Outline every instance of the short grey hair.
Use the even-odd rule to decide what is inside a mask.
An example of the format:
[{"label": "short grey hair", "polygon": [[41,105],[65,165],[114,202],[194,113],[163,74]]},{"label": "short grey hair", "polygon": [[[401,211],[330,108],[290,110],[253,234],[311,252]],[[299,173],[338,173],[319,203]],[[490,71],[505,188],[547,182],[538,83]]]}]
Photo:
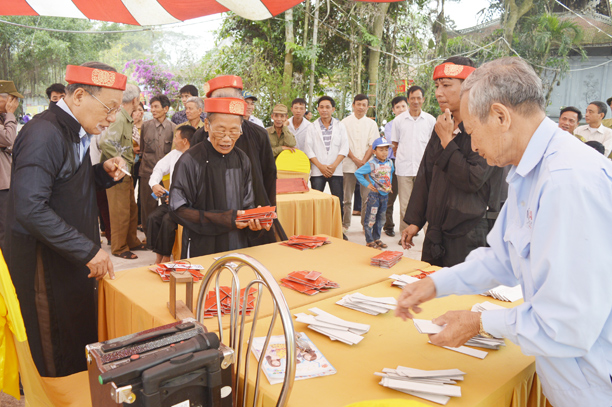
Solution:
[{"label": "short grey hair", "polygon": [[185,104],[190,103],[194,103],[197,107],[199,109],[204,109],[204,102],[201,97],[191,96],[193,97],[189,97],[186,101]]},{"label": "short grey hair", "polygon": [[223,88],[217,89],[211,93],[211,98],[220,98],[218,97],[226,98],[230,97],[231,98],[236,98],[243,99],[243,97],[242,93],[239,89],[235,88],[231,88],[227,87],[229,88]]},{"label": "short grey hair", "polygon": [[478,118],[483,123],[487,121],[491,106],[495,103],[500,103],[522,115],[529,116],[534,110],[545,111],[545,98],[541,80],[534,71],[530,65],[520,58],[516,57],[505,57],[484,64],[474,71],[462,84],[461,97],[469,92],[470,94],[468,106],[470,113]]},{"label": "short grey hair", "polygon": [[123,93],[122,100],[122,104],[127,104],[131,102],[136,98],[139,98],[141,92],[139,87],[133,84],[127,84],[126,88]]}]

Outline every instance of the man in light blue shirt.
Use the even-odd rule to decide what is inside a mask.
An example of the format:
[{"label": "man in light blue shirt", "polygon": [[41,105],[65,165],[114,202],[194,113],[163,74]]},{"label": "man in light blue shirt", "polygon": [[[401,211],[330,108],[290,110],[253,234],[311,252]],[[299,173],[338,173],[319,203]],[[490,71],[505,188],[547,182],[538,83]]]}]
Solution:
[{"label": "man in light blue shirt", "polygon": [[477,334],[504,337],[519,345],[524,354],[536,356],[536,369],[545,395],[555,407],[569,406],[610,407],[612,403],[612,280],[612,164],[601,155],[561,129],[545,115],[545,99],[540,79],[525,62],[517,58],[505,58],[484,64],[462,84],[461,112],[470,112],[464,119],[465,129],[472,135],[472,148],[487,160],[489,165],[503,166],[512,165],[507,180],[509,184],[508,198],[487,240],[490,246],[472,251],[464,263],[436,272],[428,278],[407,286],[400,296],[396,314],[404,319],[412,317],[411,311],[420,312],[420,304],[437,296],[481,293],[499,284],[510,286],[521,284],[525,303],[511,309],[480,312],[450,311],[433,321],[446,327],[438,334],[429,336],[432,344],[458,347]]}]

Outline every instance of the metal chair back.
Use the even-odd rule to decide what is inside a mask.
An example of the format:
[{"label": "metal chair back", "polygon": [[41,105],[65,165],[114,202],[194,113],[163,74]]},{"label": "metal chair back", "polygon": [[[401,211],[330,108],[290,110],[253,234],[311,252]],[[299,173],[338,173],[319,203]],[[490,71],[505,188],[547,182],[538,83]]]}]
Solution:
[{"label": "metal chair back", "polygon": [[[286,367],[283,385],[276,406],[282,407],[287,404],[295,377],[296,361],[296,343],[292,317],[288,306],[280,287],[272,275],[260,262],[249,256],[237,253],[233,253],[222,257],[215,261],[206,273],[198,296],[197,309],[197,320],[202,322],[205,310],[206,297],[210,286],[213,282],[216,296],[217,318],[221,342],[234,350],[235,360],[233,365],[234,373],[233,393],[235,407],[242,406],[247,407],[247,387],[249,380],[249,364],[261,302],[266,292],[271,295],[273,302],[273,311],[265,342],[258,362],[253,395],[253,407],[255,407],[257,399],[262,370],[262,366],[277,316],[280,315],[286,344]],[[229,334],[229,338],[225,338],[221,309],[220,278],[223,273],[231,273],[231,294]],[[258,288],[252,313],[252,322],[248,339],[245,345],[245,326],[247,315],[248,294],[252,287]],[[255,274],[247,283],[242,285],[239,276],[240,272],[245,266]],[[240,298],[241,285],[245,288],[242,298]],[[241,313],[240,308],[241,299],[243,305]]]}]

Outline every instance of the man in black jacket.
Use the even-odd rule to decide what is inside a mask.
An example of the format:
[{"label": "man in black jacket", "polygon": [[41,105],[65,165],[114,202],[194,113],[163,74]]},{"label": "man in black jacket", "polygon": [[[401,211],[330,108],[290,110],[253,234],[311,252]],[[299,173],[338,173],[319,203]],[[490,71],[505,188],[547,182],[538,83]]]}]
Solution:
[{"label": "man in black jacket", "polygon": [[486,245],[486,236],[489,229],[487,212],[499,212],[504,169],[487,165],[486,160],[471,149],[471,136],[463,128],[460,109],[460,96],[461,84],[475,69],[471,60],[464,57],[451,57],[442,64],[435,68],[433,78],[435,82],[437,100],[444,113],[438,117],[432,136],[427,146],[419,168],[404,220],[409,226],[403,231],[401,240],[403,248],[408,249],[414,246],[413,238],[427,221],[428,226],[423,245],[422,260],[438,266],[449,267],[464,261],[466,257],[473,249]]}]

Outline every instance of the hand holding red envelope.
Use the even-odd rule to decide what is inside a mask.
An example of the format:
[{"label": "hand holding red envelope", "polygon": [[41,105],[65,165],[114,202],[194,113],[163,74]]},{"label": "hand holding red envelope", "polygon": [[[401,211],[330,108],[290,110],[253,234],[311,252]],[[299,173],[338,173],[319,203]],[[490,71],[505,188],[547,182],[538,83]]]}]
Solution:
[{"label": "hand holding red envelope", "polygon": [[332,288],[339,288],[338,284],[322,276],[320,272],[302,270],[304,271],[295,271],[288,274],[286,278],[281,279],[281,286],[283,286],[308,295],[313,295],[320,292],[324,292]]},{"label": "hand holding red envelope", "polygon": [[271,226],[273,222],[273,220],[277,218],[276,210],[276,206],[266,206],[250,209],[244,210],[242,214],[236,216],[236,222],[247,222],[250,220],[259,220],[262,227]]}]

